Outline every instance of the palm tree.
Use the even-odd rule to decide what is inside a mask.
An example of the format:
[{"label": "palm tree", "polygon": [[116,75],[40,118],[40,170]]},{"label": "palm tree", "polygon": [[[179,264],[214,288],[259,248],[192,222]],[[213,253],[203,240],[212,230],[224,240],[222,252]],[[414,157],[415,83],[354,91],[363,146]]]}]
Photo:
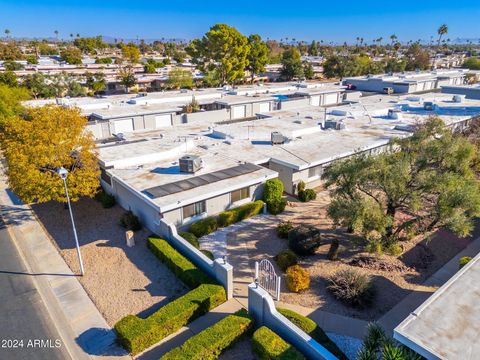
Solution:
[{"label": "palm tree", "polygon": [[58,30],[54,30],[54,33],[56,37],[56,42],[58,42],[58,38],[59,32]]},{"label": "palm tree", "polygon": [[437,43],[437,46],[441,46],[440,45],[443,35],[446,35],[448,32],[448,27],[445,23],[438,28],[437,33],[439,35]]},{"label": "palm tree", "polygon": [[392,45],[392,47],[398,38],[395,34],[392,34],[390,37],[391,43]]},{"label": "palm tree", "polygon": [[8,39],[11,32],[9,29],[5,29],[4,32],[6,36],[7,40]]}]

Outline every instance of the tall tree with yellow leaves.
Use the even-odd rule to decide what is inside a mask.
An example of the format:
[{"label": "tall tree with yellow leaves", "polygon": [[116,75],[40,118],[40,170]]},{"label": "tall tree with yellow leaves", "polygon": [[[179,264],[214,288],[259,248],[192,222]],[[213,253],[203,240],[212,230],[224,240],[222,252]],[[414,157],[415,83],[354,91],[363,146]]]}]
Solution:
[{"label": "tall tree with yellow leaves", "polygon": [[62,181],[55,171],[62,166],[69,171],[67,183],[71,200],[75,201],[84,196],[93,197],[99,186],[99,172],[95,147],[92,135],[85,130],[87,119],[81,115],[79,109],[69,109],[54,105],[50,105],[42,107],[27,109],[24,118],[14,117],[6,121],[2,137],[2,148],[8,165],[7,172],[10,188],[26,203],[54,201],[67,202]]}]

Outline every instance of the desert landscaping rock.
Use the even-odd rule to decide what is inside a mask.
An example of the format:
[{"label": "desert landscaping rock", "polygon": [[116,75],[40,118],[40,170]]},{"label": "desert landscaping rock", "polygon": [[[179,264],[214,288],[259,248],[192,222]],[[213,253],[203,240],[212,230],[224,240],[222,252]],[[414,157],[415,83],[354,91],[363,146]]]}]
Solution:
[{"label": "desert landscaping rock", "polygon": [[[118,206],[108,209],[102,208],[100,204],[90,199],[84,199],[72,204],[86,274],[78,279],[110,326],[126,315],[135,314],[146,317],[163,305],[188,291],[185,287],[146,247],[146,238],[150,233],[147,229],[135,233],[135,247],[126,247],[125,230],[117,223],[124,210]],[[51,202],[33,206],[34,211],[49,234],[60,253],[73,272],[79,273],[78,259],[68,211],[62,204]]]}]

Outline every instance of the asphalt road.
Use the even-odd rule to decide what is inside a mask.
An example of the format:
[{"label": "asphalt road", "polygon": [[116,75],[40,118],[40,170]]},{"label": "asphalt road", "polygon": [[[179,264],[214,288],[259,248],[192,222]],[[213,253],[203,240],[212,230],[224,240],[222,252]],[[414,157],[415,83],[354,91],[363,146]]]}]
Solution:
[{"label": "asphalt road", "polygon": [[66,360],[71,359],[60,337],[36,288],[33,275],[29,274],[0,216],[0,360],[54,360],[59,359]]}]

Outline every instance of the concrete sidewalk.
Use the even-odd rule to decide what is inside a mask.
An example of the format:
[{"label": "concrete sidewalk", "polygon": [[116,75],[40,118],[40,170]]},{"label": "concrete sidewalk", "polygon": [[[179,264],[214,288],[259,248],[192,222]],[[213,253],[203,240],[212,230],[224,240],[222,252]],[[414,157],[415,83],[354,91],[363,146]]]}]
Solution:
[{"label": "concrete sidewalk", "polygon": [[72,358],[76,360],[89,359],[130,359],[127,353],[115,343],[115,335],[89,297],[80,283],[65,262],[35,217],[30,207],[22,203],[8,188],[3,166],[0,164],[0,210],[5,220],[8,230],[25,262],[30,274],[34,277],[36,286],[59,333]]}]

